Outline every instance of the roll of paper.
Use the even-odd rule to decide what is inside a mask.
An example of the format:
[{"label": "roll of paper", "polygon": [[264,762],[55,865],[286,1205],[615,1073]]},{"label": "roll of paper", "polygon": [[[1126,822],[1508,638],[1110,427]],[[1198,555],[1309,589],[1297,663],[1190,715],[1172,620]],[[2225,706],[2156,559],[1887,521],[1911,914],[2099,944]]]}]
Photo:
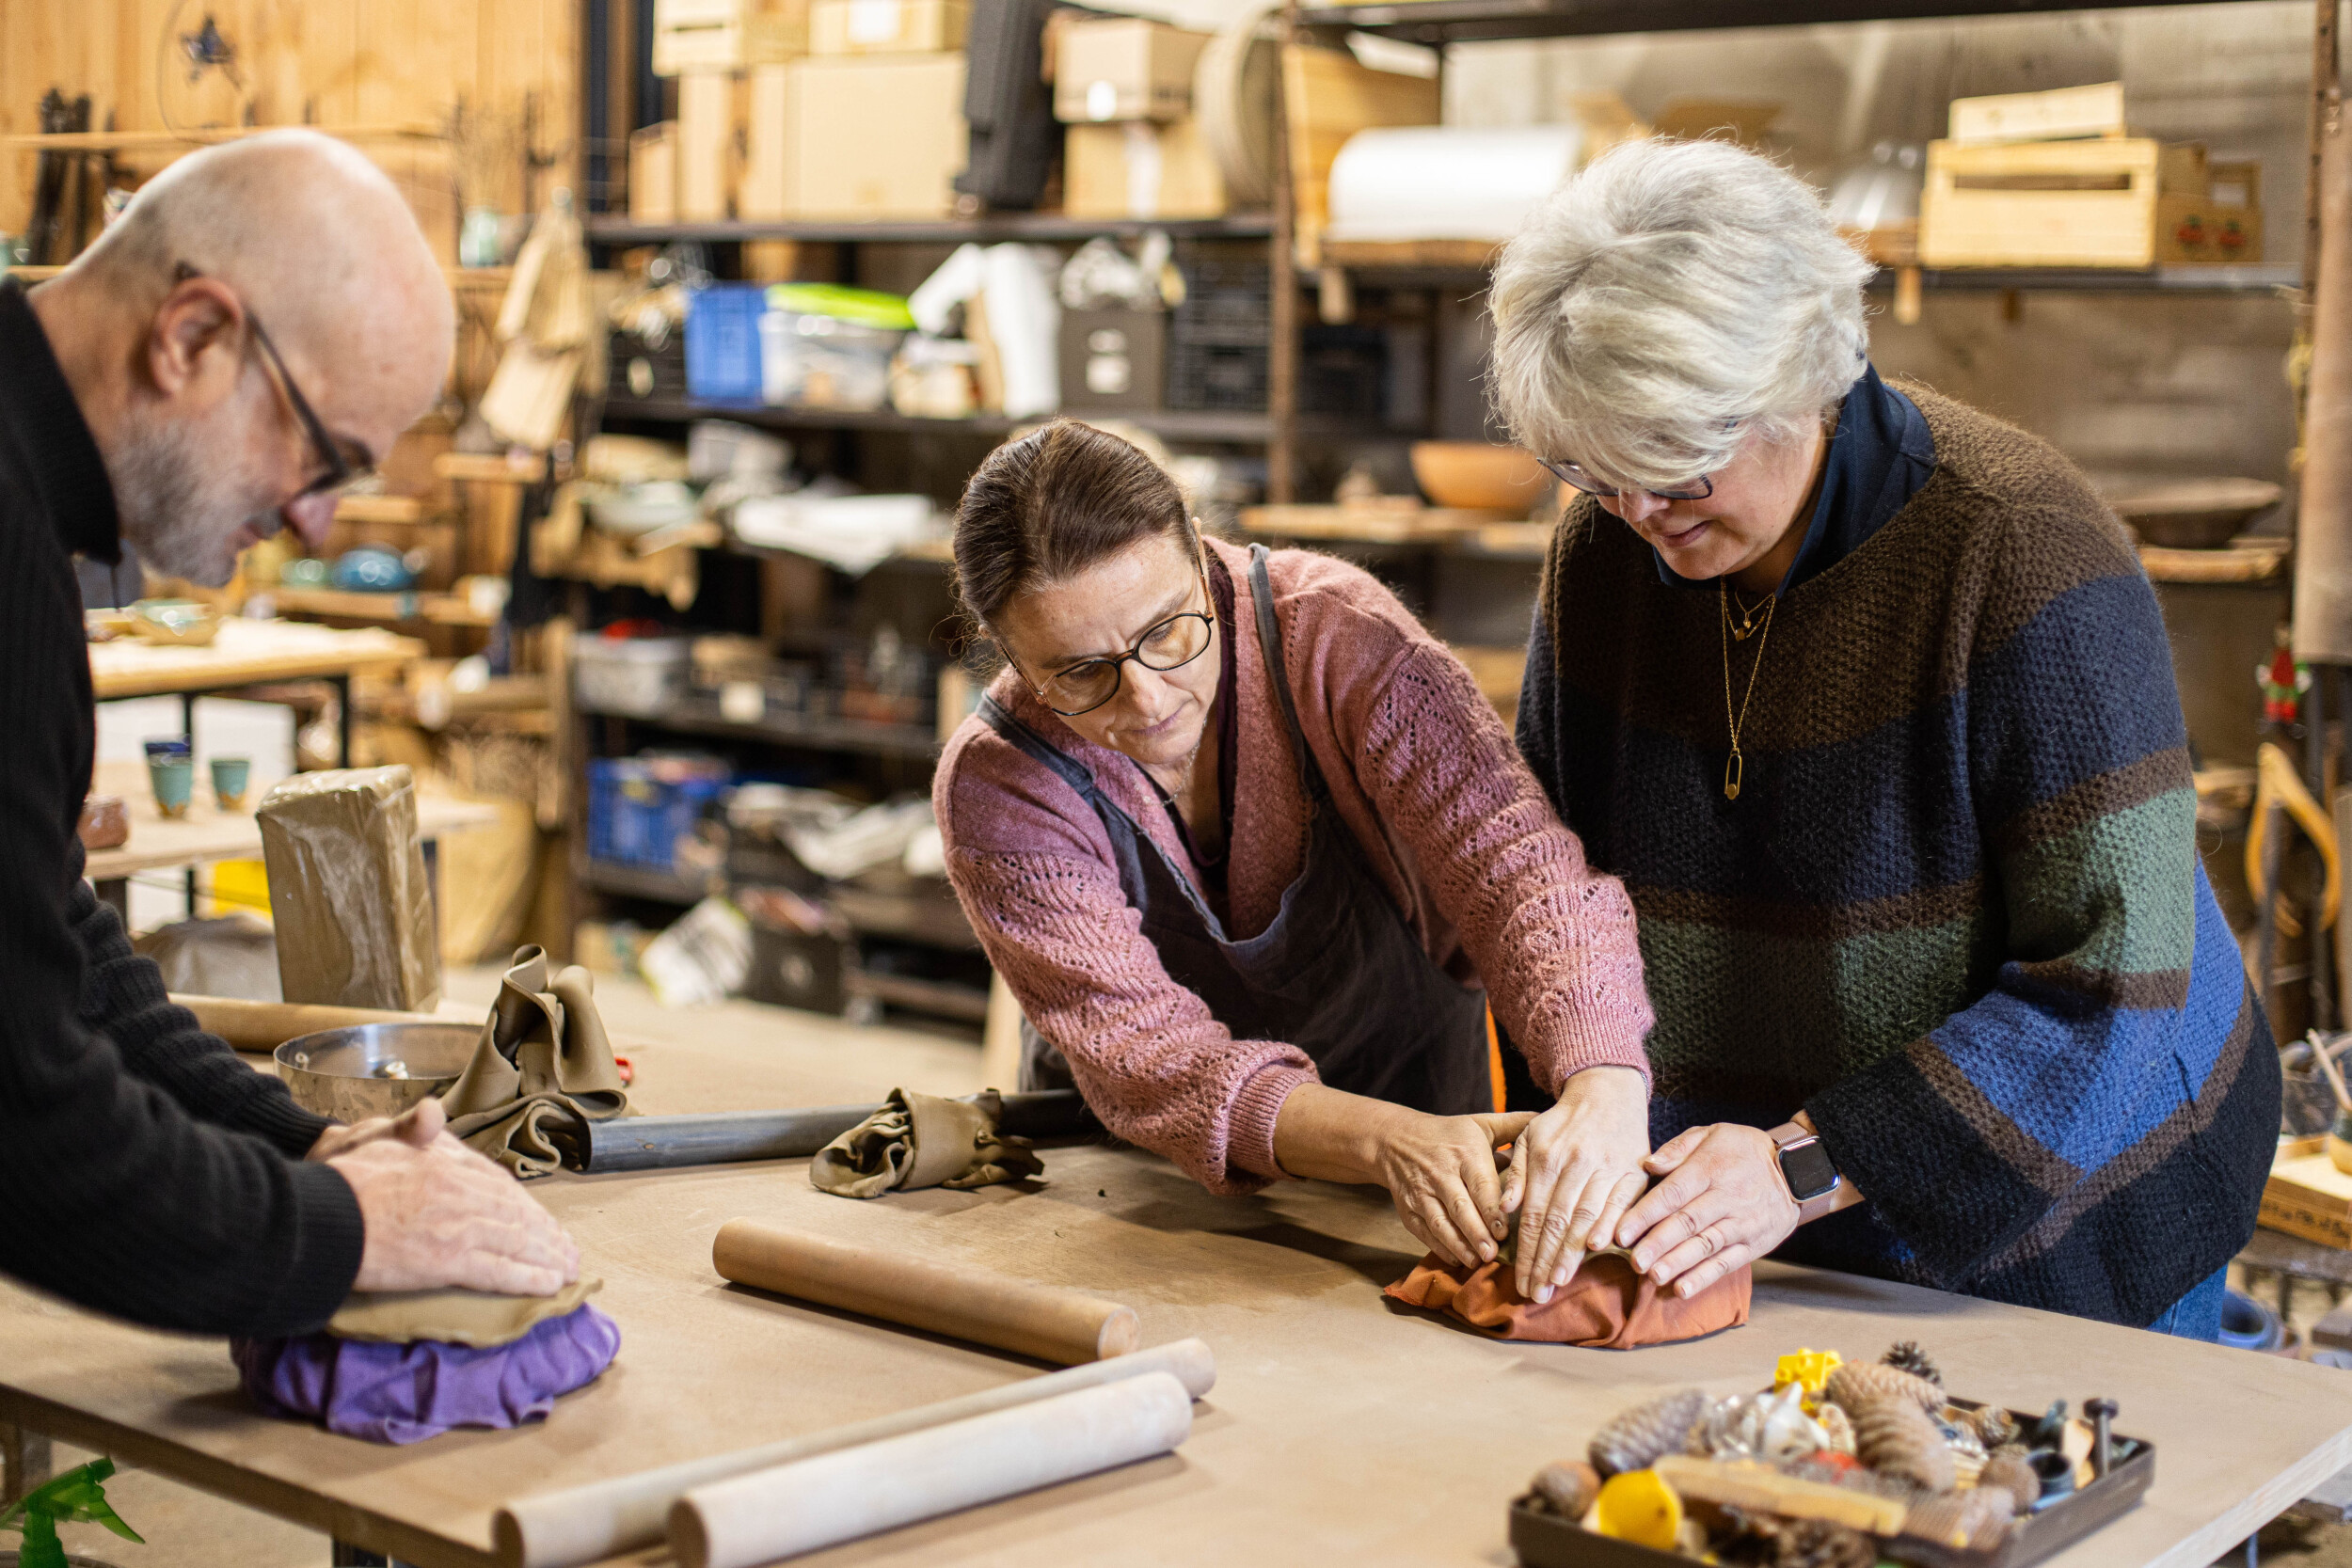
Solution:
[{"label": "roll of paper", "polygon": [[1190,1338],[817,1433],[509,1502],[492,1519],[497,1557],[504,1568],[575,1568],[661,1541],[672,1506],[689,1490],[719,1481],[1107,1384],[1159,1373],[1175,1376],[1194,1400],[1206,1396],[1216,1383],[1216,1364],[1208,1345]]},{"label": "roll of paper", "polygon": [[1154,1372],[696,1488],[672,1509],[670,1550],[686,1568],[749,1568],[1171,1451],[1190,1433],[1191,1397],[1175,1376]]},{"label": "roll of paper", "polygon": [[1071,1291],[1042,1286],[736,1219],[722,1227],[713,1244],[714,1268],[731,1281],[1063,1365],[1073,1365],[1132,1353],[1139,1343],[1139,1325],[1133,1308]]}]

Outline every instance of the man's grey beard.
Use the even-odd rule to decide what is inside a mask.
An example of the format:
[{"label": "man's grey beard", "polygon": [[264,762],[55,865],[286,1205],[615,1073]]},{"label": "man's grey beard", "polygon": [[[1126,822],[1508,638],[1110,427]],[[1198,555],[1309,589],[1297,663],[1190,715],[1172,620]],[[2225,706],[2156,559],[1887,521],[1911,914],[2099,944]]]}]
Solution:
[{"label": "man's grey beard", "polygon": [[276,531],[280,520],[274,511],[254,512],[235,463],[226,455],[242,450],[236,442],[207,441],[205,433],[187,421],[155,421],[135,412],[115,450],[104,454],[123,534],[150,572],[210,587],[225,586],[236,571],[239,527],[250,524],[255,534],[265,538]]}]

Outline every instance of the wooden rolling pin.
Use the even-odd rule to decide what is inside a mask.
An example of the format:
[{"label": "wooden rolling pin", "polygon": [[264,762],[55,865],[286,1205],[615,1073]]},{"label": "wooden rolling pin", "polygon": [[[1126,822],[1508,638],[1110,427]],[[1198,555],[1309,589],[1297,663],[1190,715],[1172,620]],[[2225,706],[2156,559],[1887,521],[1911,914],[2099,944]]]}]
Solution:
[{"label": "wooden rolling pin", "polygon": [[576,1568],[660,1543],[674,1504],[689,1491],[716,1481],[1089,1388],[1154,1373],[1173,1375],[1195,1400],[1205,1396],[1216,1384],[1215,1358],[1204,1341],[1191,1338],[799,1437],[509,1502],[493,1517],[493,1540],[501,1568]]},{"label": "wooden rolling pin", "polygon": [[1139,1324],[1133,1308],[1073,1291],[978,1273],[737,1219],[723,1225],[713,1243],[713,1264],[730,1281],[1064,1365],[1073,1365],[1131,1354],[1139,1343]]},{"label": "wooden rolling pin", "polygon": [[1191,1433],[1191,1401],[1184,1385],[1167,1373],[1155,1372],[694,1488],[675,1504],[670,1517],[670,1551],[687,1568],[748,1568],[1168,1452]]},{"label": "wooden rolling pin", "polygon": [[370,1009],[330,1005],[274,1003],[193,994],[174,994],[168,1000],[194,1012],[200,1027],[242,1051],[269,1052],[290,1038],[332,1029],[394,1022],[461,1022],[467,1021],[431,1014]]}]

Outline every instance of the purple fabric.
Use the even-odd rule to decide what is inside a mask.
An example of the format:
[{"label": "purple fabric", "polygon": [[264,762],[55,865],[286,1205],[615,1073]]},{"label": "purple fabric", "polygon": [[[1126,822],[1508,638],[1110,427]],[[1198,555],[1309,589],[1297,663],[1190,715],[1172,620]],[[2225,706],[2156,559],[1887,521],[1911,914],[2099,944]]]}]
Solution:
[{"label": "purple fabric", "polygon": [[594,1381],[612,1360],[621,1343],[617,1324],[590,1304],[541,1323],[517,1340],[487,1349],[433,1340],[402,1344],[343,1339],[322,1332],[295,1338],[235,1339],[230,1346],[246,1395],[268,1413],[319,1421],[334,1433],[391,1444],[411,1444],[458,1426],[507,1428],[548,1416],[558,1397]]}]

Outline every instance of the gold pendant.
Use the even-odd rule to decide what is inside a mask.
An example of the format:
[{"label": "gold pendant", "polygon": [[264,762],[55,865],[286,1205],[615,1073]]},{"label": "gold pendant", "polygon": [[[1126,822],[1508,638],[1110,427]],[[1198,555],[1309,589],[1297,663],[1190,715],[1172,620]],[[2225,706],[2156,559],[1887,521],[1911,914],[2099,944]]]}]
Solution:
[{"label": "gold pendant", "polygon": [[1740,792],[1744,768],[1743,758],[1738,751],[1734,751],[1727,760],[1724,778],[1724,792],[1727,800],[1737,800]]}]

